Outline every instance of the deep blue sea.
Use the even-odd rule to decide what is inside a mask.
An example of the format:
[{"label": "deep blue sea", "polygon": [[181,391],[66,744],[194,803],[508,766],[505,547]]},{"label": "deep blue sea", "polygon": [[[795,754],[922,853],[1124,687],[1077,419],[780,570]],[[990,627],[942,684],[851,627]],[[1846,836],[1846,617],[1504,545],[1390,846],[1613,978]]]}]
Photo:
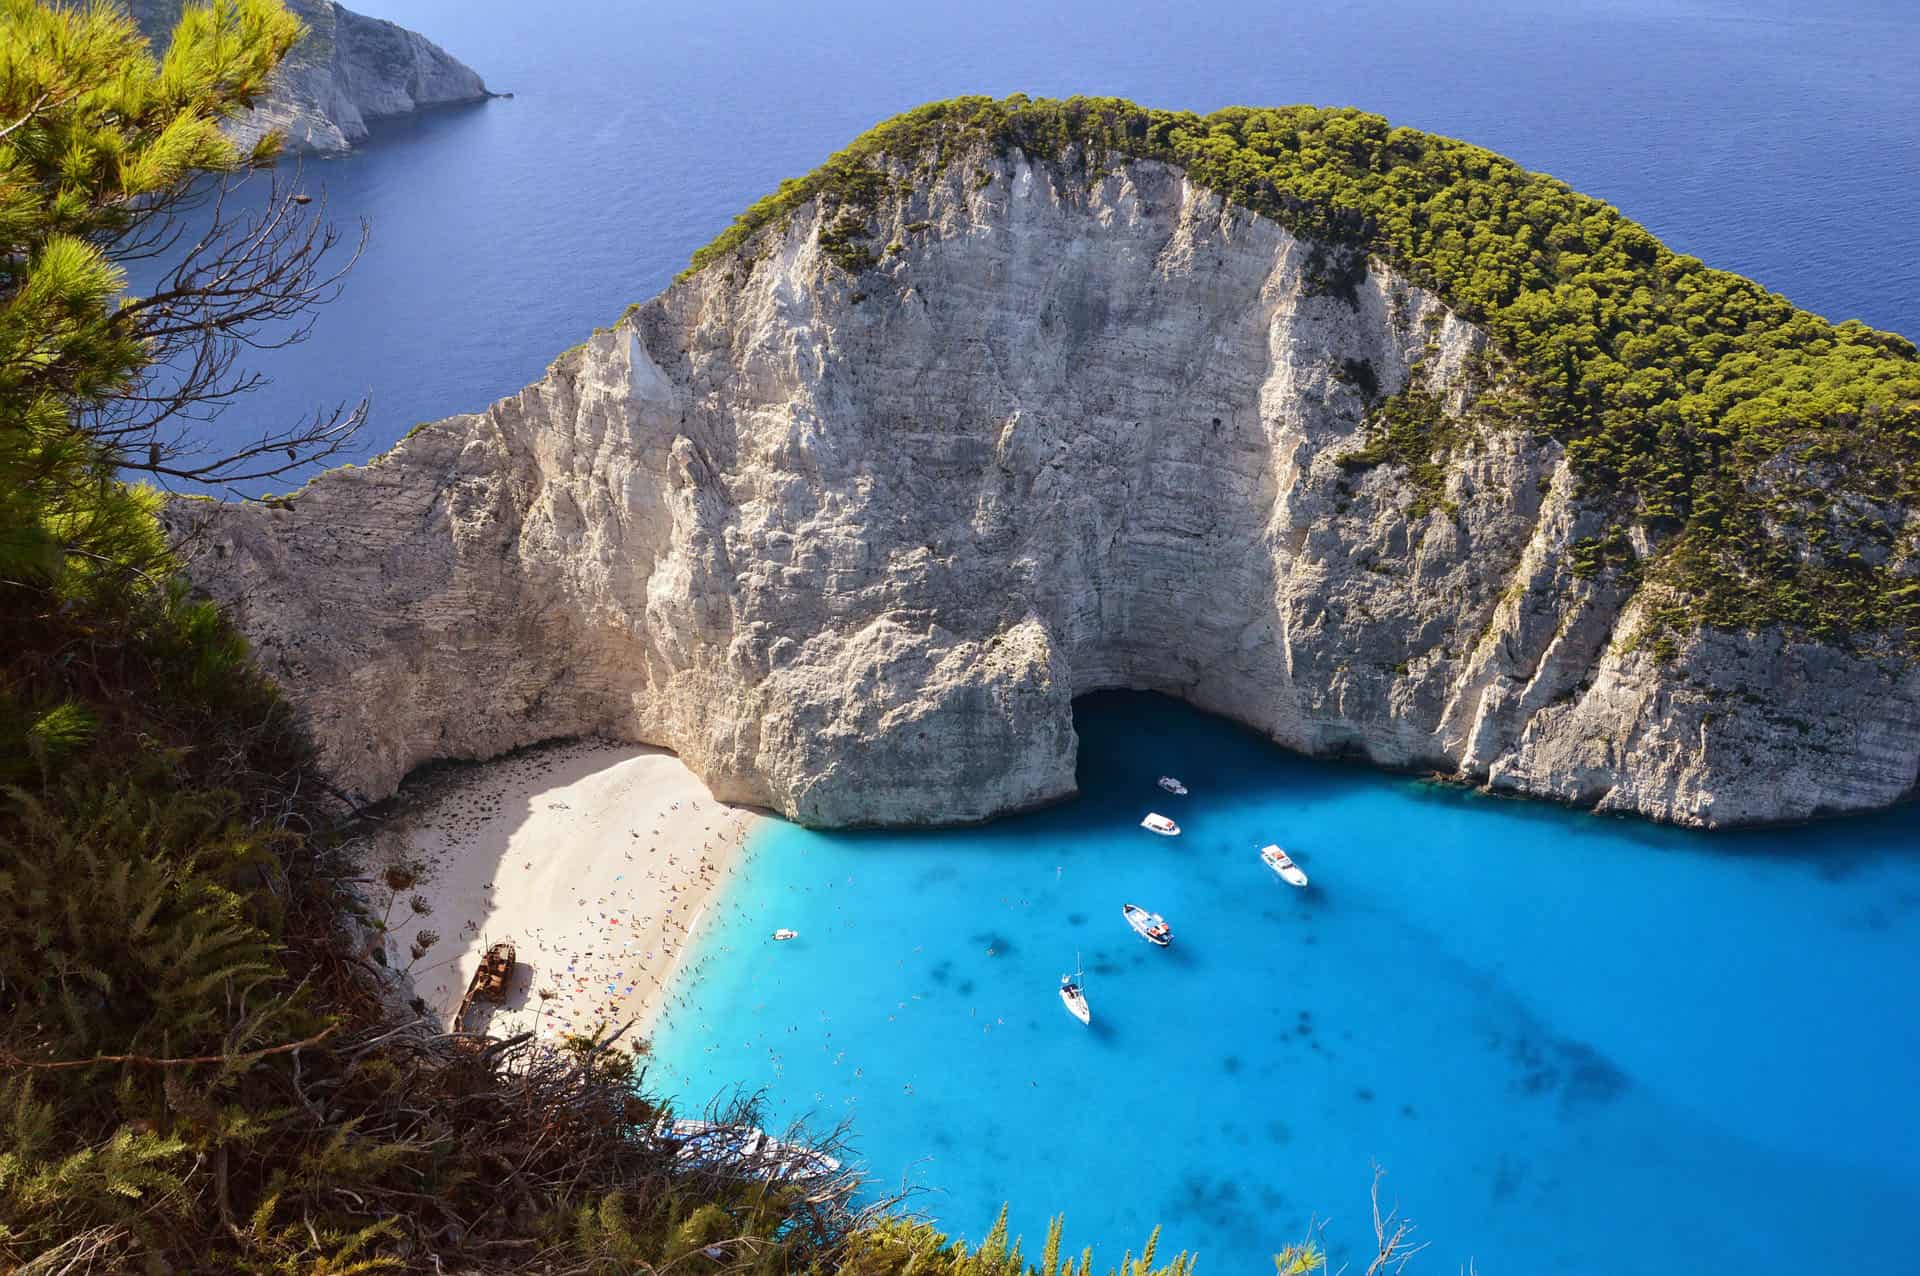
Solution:
[{"label": "deep blue sea", "polygon": [[349,159],[308,163],[304,175],[344,225],[367,218],[373,238],[344,295],[322,314],[307,345],[258,360],[276,384],[244,401],[219,428],[234,436],[370,393],[374,410],[359,453],[379,453],[417,422],[477,409],[540,376],[553,356],[661,289],[739,211],[891,113],[959,93],[1118,94],[1154,106],[1197,109],[1301,102],[1360,106],[1407,125],[1475,141],[1614,203],[1677,249],[1751,276],[1820,314],[1920,335],[1920,6],[1909,0],[1320,0],[1311,3],[968,0],[944,5],[808,0],[559,0],[359,0],[359,7],[427,32],[515,97],[378,127],[374,143]]},{"label": "deep blue sea", "polygon": [[[1268,1271],[1265,1255],[1321,1218],[1335,1252],[1362,1267],[1371,1165],[1432,1243],[1414,1273],[1700,1273],[1780,1276],[1920,1272],[1920,816],[1912,812],[1763,834],[1705,837],[1453,792],[1290,757],[1232,728],[1159,701],[1115,698],[1082,706],[1083,799],[1045,812],[962,832],[823,836],[772,825],[708,933],[654,1068],[696,1107],[725,1085],[762,1086],[777,1117],[855,1118],[858,1144],[880,1182],[923,1187],[917,1206],[976,1237],[1003,1199],[1029,1236],[1064,1209],[1072,1238],[1136,1245],[1156,1220],[1216,1274]],[[1312,4],[1008,3],[360,0],[360,6],[428,32],[516,97],[385,126],[355,157],[305,167],[340,221],[369,220],[369,251],[306,344],[259,361],[274,380],[218,426],[232,436],[367,393],[374,406],[361,454],[381,451],[415,422],[477,408],[539,376],[553,355],[656,291],[736,212],[888,114],[957,92],[1116,93],[1156,106],[1344,103],[1485,145],[1613,202],[1677,249],[1750,275],[1816,312],[1920,335],[1920,7],[1911,0],[1322,0]],[[1179,936],[1170,952],[1149,951],[1119,920],[1128,898],[1165,912]],[[1294,893],[1254,858],[1268,839],[1294,847],[1315,885]],[[1068,1020],[1052,989],[1083,960],[1096,1027]],[[1172,842],[1134,827],[1156,805],[1187,826]],[[1151,783],[1166,768],[1192,783],[1192,797],[1167,800]],[[789,946],[762,941],[779,924],[804,932]]]},{"label": "deep blue sea", "polygon": [[[1270,1273],[1269,1254],[1322,1220],[1335,1261],[1367,1265],[1371,1168],[1432,1246],[1411,1271],[1642,1276],[1703,1273],[1773,1276],[1913,1272],[1920,1249],[1920,1016],[1920,808],[1810,828],[1708,836],[1472,793],[1288,755],[1248,732],[1155,696],[1111,694],[1079,702],[1081,798],[1044,811],[961,831],[822,834],[770,823],[750,843],[745,869],[704,925],[680,1001],[656,1036],[652,1085],[697,1104],[734,1086],[764,1090],[774,1120],[854,1121],[857,1147],[882,1188],[923,1187],[913,1206],[976,1238],[1004,1200],[1029,1238],[1064,1210],[1071,1240],[1138,1246],[1157,1221],[1166,1246],[1200,1250],[1203,1273]],[[1164,913],[1176,938],[1164,952],[1137,939],[1120,916],[1126,901]],[[1279,883],[1257,857],[1267,841],[1285,844],[1313,881],[1305,891]],[[1093,1028],[1069,1018],[1054,988],[1081,962]],[[1178,839],[1136,827],[1149,809],[1180,821]],[[1191,787],[1184,799],[1161,793],[1155,777],[1170,769]]]}]

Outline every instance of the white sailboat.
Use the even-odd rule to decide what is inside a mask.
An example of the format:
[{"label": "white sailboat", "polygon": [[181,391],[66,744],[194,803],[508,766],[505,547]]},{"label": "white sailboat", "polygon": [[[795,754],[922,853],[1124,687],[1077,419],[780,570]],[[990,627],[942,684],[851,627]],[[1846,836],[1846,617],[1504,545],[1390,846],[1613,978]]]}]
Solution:
[{"label": "white sailboat", "polygon": [[1090,1025],[1090,1010],[1081,981],[1080,963],[1077,954],[1075,974],[1071,975],[1063,975],[1059,991],[1060,998],[1067,1011],[1084,1025]]},{"label": "white sailboat", "polygon": [[1308,877],[1277,844],[1270,844],[1261,850],[1261,858],[1282,880],[1295,887],[1304,888],[1310,883]]},{"label": "white sailboat", "polygon": [[1141,821],[1141,827],[1163,836],[1178,836],[1180,832],[1179,826],[1173,820],[1159,813],[1151,812]]}]

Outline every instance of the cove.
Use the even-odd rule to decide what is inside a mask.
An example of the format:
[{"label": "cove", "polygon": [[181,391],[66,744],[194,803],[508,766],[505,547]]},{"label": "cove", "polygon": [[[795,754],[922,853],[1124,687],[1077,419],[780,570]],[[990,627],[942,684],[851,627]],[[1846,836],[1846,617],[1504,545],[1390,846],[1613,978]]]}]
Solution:
[{"label": "cove", "polygon": [[[648,1084],[691,1110],[737,1087],[764,1091],[771,1119],[827,1126],[849,1117],[876,1194],[908,1185],[913,1207],[959,1235],[979,1238],[1003,1202],[1036,1249],[1049,1213],[1065,1212],[1070,1248],[1099,1236],[1103,1264],[1163,1223],[1162,1251],[1197,1249],[1208,1272],[1270,1271],[1268,1255],[1320,1221],[1334,1266],[1370,1257],[1370,1168],[1432,1246],[1409,1270],[1601,1274],[1732,1271],[1749,1276],[1901,1270],[1920,1240],[1920,1102],[1910,1082],[1919,1055],[1920,809],[1802,827],[1706,835],[1475,794],[1292,755],[1237,727],[1152,695],[1109,693],[1078,701],[1079,799],[971,829],[823,834],[768,820],[749,846],[739,879],[711,913],[654,1041]],[[1176,941],[1164,952],[1138,941],[1119,914],[1129,900],[1166,914]],[[1305,892],[1278,883],[1256,855],[1269,840],[1284,844],[1314,880]],[[1069,1019],[1053,990],[1080,960],[1094,1027]],[[1136,826],[1149,809],[1179,820],[1183,836],[1158,839]],[[1184,799],[1154,787],[1163,772],[1191,786]]]}]

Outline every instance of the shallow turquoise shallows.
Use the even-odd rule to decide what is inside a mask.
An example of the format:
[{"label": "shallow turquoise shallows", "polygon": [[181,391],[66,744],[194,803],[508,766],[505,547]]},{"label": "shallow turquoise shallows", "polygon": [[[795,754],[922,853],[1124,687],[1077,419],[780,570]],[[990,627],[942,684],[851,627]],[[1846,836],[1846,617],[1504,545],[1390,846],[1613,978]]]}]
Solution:
[{"label": "shallow turquoise shallows", "polygon": [[[1104,1262],[1164,1223],[1163,1249],[1197,1249],[1204,1273],[1272,1272],[1269,1254],[1319,1221],[1335,1260],[1366,1267],[1370,1168],[1432,1246],[1410,1271],[1454,1276],[1472,1259],[1481,1273],[1733,1273],[1756,1276],[1920,1271],[1920,814],[1913,812],[1761,833],[1699,835],[1477,795],[1292,756],[1237,728],[1152,696],[1109,695],[1079,704],[1081,798],[1042,812],[952,832],[821,834],[770,822],[751,844],[744,871],[706,923],[676,1007],[659,1032],[651,1081],[694,1107],[737,1084],[764,1089],[774,1119],[851,1120],[877,1190],[904,1183],[926,1189],[912,1204],[958,1234],[978,1237],[1004,1200],[1030,1239],[1063,1210],[1073,1245],[1099,1239]],[[1129,900],[1165,914],[1176,938],[1164,952],[1136,939],[1120,915]],[[1277,881],[1257,854],[1280,841],[1313,879],[1304,892]],[[1069,1018],[1054,989],[1082,961],[1093,1028]],[[1150,809],[1172,815],[1184,833],[1162,839],[1137,826]],[[1183,799],[1155,787],[1162,772],[1191,786]]]}]

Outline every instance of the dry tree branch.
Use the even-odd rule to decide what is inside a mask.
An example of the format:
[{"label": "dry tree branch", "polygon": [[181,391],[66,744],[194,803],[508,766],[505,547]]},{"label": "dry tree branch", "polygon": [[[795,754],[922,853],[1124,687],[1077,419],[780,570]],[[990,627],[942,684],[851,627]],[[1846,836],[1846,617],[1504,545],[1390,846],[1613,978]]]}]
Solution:
[{"label": "dry tree branch", "polygon": [[54,1061],[35,1061],[21,1059],[9,1053],[0,1053],[0,1061],[9,1067],[42,1071],[54,1071],[88,1067],[103,1064],[128,1064],[156,1067],[166,1067],[221,1063],[229,1064],[251,1062],[261,1058],[295,1051],[315,1045],[333,1035],[341,1025],[335,1022],[320,1032],[302,1040],[239,1054],[216,1054],[190,1057],[162,1058],[140,1055],[102,1055],[87,1059]]},{"label": "dry tree branch", "polygon": [[[113,328],[146,344],[149,364],[138,380],[85,411],[82,421],[89,434],[117,452],[122,468],[174,482],[231,485],[283,477],[339,455],[352,446],[365,419],[368,401],[335,404],[289,426],[263,432],[237,445],[212,446],[197,428],[217,418],[237,400],[267,383],[264,375],[240,366],[244,350],[269,351],[300,343],[310,335],[317,309],[336,298],[368,242],[367,223],[351,246],[326,218],[326,204],[297,191],[298,170],[291,182],[272,177],[261,207],[247,208],[234,196],[245,180],[225,177],[144,202],[104,247],[118,260],[178,255],[148,295],[124,299],[109,321]],[[205,226],[189,238],[186,215],[210,205]]]},{"label": "dry tree branch", "polygon": [[88,1273],[120,1270],[125,1246],[130,1238],[125,1225],[106,1225],[92,1228],[74,1235],[42,1253],[15,1270],[17,1276],[84,1276]]},{"label": "dry tree branch", "polygon": [[1427,1247],[1428,1242],[1413,1243],[1411,1238],[1416,1228],[1411,1222],[1401,1217],[1397,1205],[1383,1215],[1380,1202],[1379,1187],[1385,1172],[1376,1162],[1371,1192],[1373,1225],[1379,1251],[1366,1270],[1366,1276],[1380,1276],[1384,1273],[1391,1273],[1395,1276],[1403,1272],[1412,1258]]}]

